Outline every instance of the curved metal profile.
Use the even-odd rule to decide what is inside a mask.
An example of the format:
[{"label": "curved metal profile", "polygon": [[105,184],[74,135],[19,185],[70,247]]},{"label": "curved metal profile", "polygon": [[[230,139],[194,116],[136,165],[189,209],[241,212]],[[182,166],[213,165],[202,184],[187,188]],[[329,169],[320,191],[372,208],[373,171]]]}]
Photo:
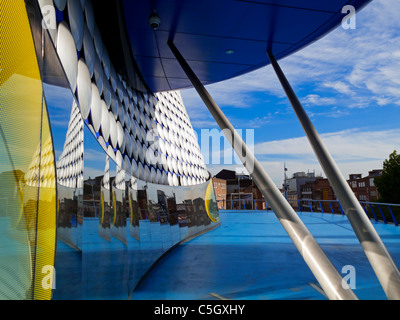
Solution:
[{"label": "curved metal profile", "polygon": [[329,299],[342,300],[353,300],[358,298],[350,288],[345,289],[342,285],[342,278],[296,213],[280,192],[276,186],[249,149],[226,117],[197,77],[171,40],[169,40],[168,44],[175,57],[221,129],[248,171],[256,183],[261,192],[268,201],[276,215],[302,256],[305,261],[325,292]]},{"label": "curved metal profile", "polygon": [[397,300],[400,299],[400,274],[398,269],[375,229],[363,210],[358,200],[344,178],[330,154],[324,145],[316,130],[297,97],[272,53],[268,52],[269,59],[294,110],[324,171],[336,195],[343,207],[345,213],[349,220],[358,239],[388,298]]}]

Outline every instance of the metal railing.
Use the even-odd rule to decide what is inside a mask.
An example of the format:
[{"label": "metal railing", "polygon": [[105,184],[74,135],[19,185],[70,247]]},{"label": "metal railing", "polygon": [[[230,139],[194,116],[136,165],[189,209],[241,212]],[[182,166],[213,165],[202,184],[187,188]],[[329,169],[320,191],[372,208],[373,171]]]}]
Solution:
[{"label": "metal railing", "polygon": [[[400,204],[374,202],[360,201],[360,203],[369,219],[372,219],[377,222],[390,223],[398,226],[400,219]],[[327,214],[344,214],[343,208],[338,200],[326,200],[304,199],[299,200],[288,200],[295,211],[302,212],[317,212]],[[262,210],[266,211],[271,210],[267,201],[259,199],[250,200],[238,199],[233,199],[231,200],[217,200],[218,209],[223,210]]]},{"label": "metal railing", "polygon": [[268,208],[268,205],[266,201],[259,199],[232,199],[230,200],[217,200],[217,205],[219,210],[225,210],[223,209],[230,210],[271,210],[271,208]]}]

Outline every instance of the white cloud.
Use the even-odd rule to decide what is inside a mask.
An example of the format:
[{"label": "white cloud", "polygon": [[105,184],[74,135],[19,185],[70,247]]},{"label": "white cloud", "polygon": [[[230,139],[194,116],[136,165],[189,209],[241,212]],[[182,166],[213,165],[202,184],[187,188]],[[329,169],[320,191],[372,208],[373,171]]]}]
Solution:
[{"label": "white cloud", "polygon": [[[330,89],[339,94],[336,98],[340,100],[340,95],[346,95],[340,109],[336,109],[340,117],[340,110],[347,108],[364,108],[372,106],[385,106],[391,104],[400,104],[400,92],[399,88],[400,80],[400,51],[398,45],[400,41],[400,20],[397,15],[400,10],[400,2],[396,0],[375,0],[365,7],[362,11],[357,13],[357,28],[353,30],[339,27],[323,38],[279,62],[288,79],[296,91],[301,88],[307,88],[313,91]],[[284,92],[271,66],[267,66],[241,76],[218,83],[208,85],[207,89],[222,109],[226,106],[241,108],[252,107],[254,100],[254,93],[259,92],[270,94],[279,98],[286,99]],[[194,89],[182,90],[182,94],[190,116],[200,119],[212,120]],[[333,104],[332,98],[319,94],[320,98],[318,102],[324,105]]]},{"label": "white cloud", "polygon": [[103,163],[105,164],[106,159],[106,155],[102,150],[95,149],[85,148],[84,155],[84,160],[87,161],[94,161],[98,163]]},{"label": "white cloud", "polygon": [[265,116],[261,117],[256,117],[246,122],[248,128],[259,128],[271,122],[272,116],[270,113]]},{"label": "white cloud", "polygon": [[[398,16],[400,9],[400,0],[374,0],[361,11],[357,13],[357,25],[355,30],[345,30],[340,27],[316,42],[279,62],[288,79],[297,93],[305,98],[301,99],[306,106],[321,105],[328,106],[322,110],[312,108],[311,118],[318,116],[335,117],[352,114],[357,122],[357,112],[361,112],[366,108],[372,107],[393,108],[400,104],[400,48],[400,20]],[[345,175],[355,172],[367,174],[369,170],[381,168],[383,160],[395,149],[399,150],[400,130],[374,131],[339,127],[339,132],[322,135],[323,140]],[[219,83],[207,86],[208,90],[223,110],[225,106],[239,107],[250,102],[254,93],[262,92],[270,94],[284,102],[286,98],[279,82],[270,65],[242,76]],[[264,142],[255,146],[257,156],[262,159],[262,163],[277,184],[281,186],[283,161],[287,162],[290,169],[294,171],[321,170],[306,137],[295,137],[291,139]],[[197,121],[213,121],[203,103],[192,89],[181,91],[190,116]],[[265,114],[258,114],[260,120],[270,112],[266,110]],[[268,137],[267,127],[264,136]],[[258,126],[255,119],[253,126]],[[286,129],[283,122],[282,130]]]},{"label": "white cloud", "polygon": [[[383,131],[362,131],[358,129],[348,130],[320,135],[323,141],[332,156],[346,178],[351,173],[360,173],[367,174],[369,170],[382,168],[382,164],[392,151],[400,149],[400,129]],[[281,169],[285,161],[290,168],[291,172],[313,170],[322,171],[317,159],[306,137],[299,137],[290,139],[272,141],[256,144],[254,148],[257,158],[269,158],[273,160],[263,160],[262,163],[267,172],[274,172],[279,166]],[[273,174],[273,180],[280,186],[282,174],[279,172]]]},{"label": "white cloud", "polygon": [[[92,178],[92,179],[99,176],[103,176],[104,174],[104,170],[99,170],[101,169],[94,168],[87,166],[85,166],[84,171],[84,179]],[[110,173],[113,175],[115,175],[115,173]]]},{"label": "white cloud", "polygon": [[[352,129],[326,134],[322,134],[321,138],[334,158],[338,161],[344,161],[357,160],[362,161],[366,159],[383,159],[389,155],[395,148],[399,149],[400,145],[399,139],[400,133],[400,129],[383,131],[362,131],[358,129]],[[314,156],[312,149],[306,137],[295,138],[265,142],[255,145],[256,154],[261,155],[286,155],[306,157]]]},{"label": "white cloud", "polygon": [[[361,173],[365,175],[371,170],[382,168],[382,163],[389,155],[394,150],[400,150],[400,129],[395,130],[377,131],[362,131],[359,129],[348,130],[330,133],[321,135],[322,140],[337,164],[346,179],[350,173]],[[291,173],[299,171],[311,171],[322,172],[322,169],[306,137],[299,137],[289,139],[270,141],[254,145],[255,155],[259,161],[276,184],[281,187],[283,175],[283,163],[285,162]],[[224,168],[233,170],[243,167],[236,162],[226,164],[208,165],[210,171],[214,174],[218,172]]]},{"label": "white cloud", "polygon": [[335,104],[336,100],[334,98],[324,97],[319,96],[321,95],[313,94],[308,94],[303,100],[302,98],[302,103],[309,106],[316,106],[331,105]]},{"label": "white cloud", "polygon": [[349,85],[341,81],[331,81],[323,84],[323,86],[327,87],[328,88],[332,88],[340,93],[350,95],[352,94],[352,92]]}]

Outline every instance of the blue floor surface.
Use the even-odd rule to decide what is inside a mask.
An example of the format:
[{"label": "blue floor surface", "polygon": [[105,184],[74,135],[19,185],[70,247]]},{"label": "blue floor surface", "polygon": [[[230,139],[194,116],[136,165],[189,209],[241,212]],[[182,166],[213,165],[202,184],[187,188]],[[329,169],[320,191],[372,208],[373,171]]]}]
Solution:
[{"label": "blue floor surface", "polygon": [[[220,211],[221,226],[216,229],[191,240],[178,246],[162,258],[141,282],[130,298],[134,300],[208,300],[221,299],[244,300],[322,300],[326,299],[316,280],[278,220],[271,211]],[[347,273],[342,267],[349,265],[355,268],[355,286],[354,293],[362,300],[386,300],[385,295],[352,229],[346,216],[315,213],[299,213],[300,217],[340,273],[345,277]],[[400,267],[400,228],[393,225],[372,222],[396,264]]]}]

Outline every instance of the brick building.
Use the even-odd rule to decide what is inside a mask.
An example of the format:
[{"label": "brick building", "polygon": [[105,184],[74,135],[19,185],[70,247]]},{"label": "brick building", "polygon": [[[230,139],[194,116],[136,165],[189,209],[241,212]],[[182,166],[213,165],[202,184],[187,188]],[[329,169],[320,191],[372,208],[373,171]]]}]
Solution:
[{"label": "brick building", "polygon": [[[340,213],[341,209],[334,192],[328,180],[328,179],[317,177],[314,182],[308,182],[300,186],[301,199],[300,201],[303,210],[310,211],[311,209],[314,211],[319,211]],[[350,174],[347,181],[349,184],[357,199],[361,202],[373,202],[379,200],[379,193],[374,183],[374,179],[382,174],[382,170],[373,170],[368,172],[368,176],[362,178],[362,174]],[[315,201],[309,201],[311,200],[317,200]]]},{"label": "brick building", "polygon": [[213,184],[216,200],[217,201],[218,209],[226,209],[227,191],[227,180],[226,180],[219,178],[214,177],[213,180]]},{"label": "brick building", "polygon": [[379,193],[374,183],[374,179],[382,174],[382,169],[369,171],[368,176],[364,177],[360,174],[353,174],[349,175],[349,179],[348,182],[355,195],[359,201],[372,202],[376,201],[380,198]]},{"label": "brick building", "polygon": [[265,210],[266,208],[265,201],[263,196],[258,188],[250,177],[250,176],[242,174],[238,174],[234,171],[224,169],[213,177],[213,185],[219,209],[250,209]]},{"label": "brick building", "polygon": [[[309,211],[311,205],[312,211],[327,212],[332,212],[341,213],[339,204],[336,201],[336,196],[328,180],[321,177],[317,177],[315,181],[311,181],[306,183],[300,187],[301,191],[301,203],[303,210]],[[309,201],[311,200],[318,200],[316,201]]]}]

